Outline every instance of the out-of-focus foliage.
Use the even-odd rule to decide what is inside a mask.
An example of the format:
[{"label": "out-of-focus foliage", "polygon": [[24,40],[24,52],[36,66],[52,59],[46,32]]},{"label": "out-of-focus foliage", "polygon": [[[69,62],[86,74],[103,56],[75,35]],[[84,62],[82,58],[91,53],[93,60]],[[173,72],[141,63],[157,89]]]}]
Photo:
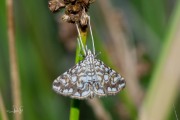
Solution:
[{"label": "out-of-focus foliage", "polygon": [[[70,98],[57,95],[56,93],[52,91],[52,81],[58,76],[74,65],[75,51],[68,52],[66,47],[64,46],[60,36],[59,38],[59,30],[57,26],[61,27],[59,14],[52,14],[48,8],[48,1],[44,0],[14,0],[14,12],[15,24],[16,46],[20,78],[21,87],[20,88],[22,96],[21,97],[23,109],[23,120],[66,120],[69,118]],[[124,28],[128,37],[128,44],[131,49],[136,49],[139,62],[145,66],[139,66],[144,68],[139,78],[139,83],[143,89],[145,94],[148,89],[149,84],[151,83],[150,79],[154,69],[156,66],[159,55],[164,42],[164,38],[166,34],[173,9],[177,1],[175,0],[154,0],[150,1],[144,0],[116,0],[111,1],[113,8],[123,19]],[[7,34],[7,15],[6,11],[5,0],[1,0],[0,3],[0,76],[0,90],[7,111],[13,109],[9,67],[9,56]],[[109,43],[107,46],[107,41],[112,38],[108,34],[108,28],[102,14],[102,12],[99,7],[99,2],[96,2],[91,5],[89,10],[90,12],[92,26],[95,38],[96,51],[100,51],[101,53],[98,57],[102,59],[109,66],[116,67],[112,62],[107,50],[105,46],[112,47]],[[111,96],[100,99],[102,102],[105,108],[110,114],[113,120],[123,119],[137,119],[139,108],[127,104],[126,98],[119,98],[119,96]],[[80,109],[81,110],[80,117],[81,120],[88,120],[97,119],[91,107],[86,102],[82,101]],[[179,95],[177,99],[174,103],[178,116],[180,117],[180,110]],[[174,109],[167,119],[169,120],[175,119]],[[13,113],[7,113],[9,119],[12,119]],[[118,106],[122,106],[123,110],[129,111],[129,113],[123,112]],[[129,93],[121,92],[121,97]],[[89,40],[87,45],[91,46],[90,40]]]}]

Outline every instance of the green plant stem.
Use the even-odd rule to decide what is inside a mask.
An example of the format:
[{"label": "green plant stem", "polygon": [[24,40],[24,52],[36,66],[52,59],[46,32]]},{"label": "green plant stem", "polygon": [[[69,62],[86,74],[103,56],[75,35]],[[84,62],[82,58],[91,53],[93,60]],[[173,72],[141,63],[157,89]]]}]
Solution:
[{"label": "green plant stem", "polygon": [[170,24],[169,29],[167,29],[167,33],[165,37],[165,42],[162,49],[161,55],[151,80],[152,81],[145,98],[141,110],[138,120],[147,120],[145,119],[154,120],[165,120],[168,116],[170,112],[170,111],[173,107],[173,102],[178,92],[177,92],[179,83],[180,63],[179,65],[180,58],[178,54],[180,44],[179,37],[180,37],[178,32],[180,31],[180,1],[178,1],[174,10]]},{"label": "green plant stem", "polygon": [[4,103],[1,92],[0,90],[0,120],[2,119],[3,120],[8,120],[7,113],[6,115],[6,110],[4,104]]},{"label": "green plant stem", "polygon": [[[15,28],[14,21],[13,0],[6,0],[7,17],[8,25],[7,31],[8,33],[8,39],[9,55],[10,68],[11,82],[12,95],[13,101],[13,105],[17,107],[20,107],[21,105],[21,97],[20,84],[19,71],[17,61],[16,47],[15,42],[16,44],[15,39]],[[20,114],[14,114],[14,120],[20,120],[22,119],[22,115]]]},{"label": "green plant stem", "polygon": [[[74,99],[71,100],[70,116],[69,120],[79,120],[79,116],[80,112],[79,108],[80,104],[80,100]],[[83,53],[81,48],[79,48],[81,47],[77,45],[76,52],[75,64],[76,63],[77,63],[82,60],[83,60],[83,57],[81,56],[82,54],[80,53]],[[84,31],[83,32],[80,28],[80,33],[84,47],[86,45],[87,33],[87,29]]]}]

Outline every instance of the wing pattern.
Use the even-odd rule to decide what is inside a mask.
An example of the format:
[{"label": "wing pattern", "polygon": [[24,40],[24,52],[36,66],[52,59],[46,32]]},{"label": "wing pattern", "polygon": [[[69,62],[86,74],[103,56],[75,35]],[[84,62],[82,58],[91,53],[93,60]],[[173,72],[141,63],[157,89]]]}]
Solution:
[{"label": "wing pattern", "polygon": [[92,98],[96,96],[100,96],[98,97],[109,95],[115,95],[125,87],[125,82],[124,78],[119,75],[121,74],[119,74],[106,65],[101,61],[97,59],[91,59],[87,58],[80,62],[70,69],[61,75],[56,79],[54,80],[53,85],[53,90],[59,94],[66,96],[70,96],[71,98],[82,99]]},{"label": "wing pattern", "polygon": [[95,94],[100,95],[98,96],[114,95],[116,94],[124,88],[126,83],[125,82],[124,78],[119,74],[109,67],[107,66],[101,61],[97,59],[94,59],[96,73],[97,77],[97,81],[93,86]]}]

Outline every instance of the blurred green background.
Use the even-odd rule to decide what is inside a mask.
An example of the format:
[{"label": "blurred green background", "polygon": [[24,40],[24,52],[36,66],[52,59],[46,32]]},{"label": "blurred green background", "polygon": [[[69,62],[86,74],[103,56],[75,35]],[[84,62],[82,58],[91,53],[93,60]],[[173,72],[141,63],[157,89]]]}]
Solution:
[{"label": "blurred green background", "polygon": [[[127,79],[127,85],[125,89],[116,96],[110,96],[99,99],[104,109],[108,114],[112,120],[150,120],[154,114],[150,113],[154,106],[152,98],[157,98],[156,89],[161,89],[161,83],[164,80],[158,80],[156,76],[162,76],[161,71],[165,70],[166,63],[172,50],[174,49],[173,44],[175,37],[170,37],[178,32],[176,27],[180,24],[179,13],[180,15],[180,4],[179,0],[153,0],[149,1],[145,0],[98,0],[90,6],[89,11],[93,31],[95,38],[95,50],[102,53],[97,57],[104,61],[107,65],[112,67],[119,72]],[[21,98],[23,109],[22,115],[24,120],[69,120],[70,98],[57,95],[52,89],[52,83],[54,79],[74,65],[75,57],[76,39],[77,35],[74,26],[60,22],[60,17],[62,12],[54,14],[48,10],[48,0],[15,0],[13,9],[14,13],[15,31],[16,46],[20,80],[20,85]],[[0,0],[0,90],[5,110],[13,110],[13,102],[11,88],[10,68],[7,29],[7,13],[5,0]],[[164,107],[163,100],[172,97],[165,110],[158,107],[158,111],[167,111],[158,113],[165,120],[176,120],[175,111],[180,119],[180,72],[174,75],[179,80],[169,79],[170,83],[174,81],[176,86],[166,85],[165,90],[169,91],[173,88],[176,88],[174,92],[165,94],[162,91],[162,105]],[[83,120],[101,120],[94,111],[93,106],[86,101],[82,101],[80,107],[80,119]],[[13,119],[13,113],[9,113],[5,112],[10,120]],[[142,117],[147,109],[150,116]],[[177,59],[180,55],[179,51],[176,52]],[[91,46],[90,39],[88,39],[88,46]],[[158,102],[154,105],[161,106]],[[0,119],[3,119],[1,113]],[[175,67],[173,70],[178,71]],[[176,65],[179,66],[180,62]]]}]

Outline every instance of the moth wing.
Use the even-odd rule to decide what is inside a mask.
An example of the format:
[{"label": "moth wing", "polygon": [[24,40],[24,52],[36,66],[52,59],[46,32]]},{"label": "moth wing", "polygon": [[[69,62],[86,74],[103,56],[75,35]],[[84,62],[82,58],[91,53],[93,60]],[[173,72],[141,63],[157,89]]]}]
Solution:
[{"label": "moth wing", "polygon": [[110,95],[114,95],[121,91],[125,86],[126,84],[124,78],[119,74],[115,71],[109,67],[107,66],[101,61],[97,59],[95,59],[94,62],[96,73],[97,77],[96,77],[97,79],[93,86],[94,89],[93,89],[95,93],[96,94],[101,97],[101,96]]},{"label": "moth wing", "polygon": [[73,67],[61,75],[56,79],[54,81],[52,86],[53,90],[59,94],[66,96],[70,96],[72,98],[81,99],[85,99],[89,97],[91,93],[91,91],[88,83],[85,83],[79,79],[83,78],[80,76],[85,76],[86,65],[84,64],[85,60],[82,61],[78,63]]}]

